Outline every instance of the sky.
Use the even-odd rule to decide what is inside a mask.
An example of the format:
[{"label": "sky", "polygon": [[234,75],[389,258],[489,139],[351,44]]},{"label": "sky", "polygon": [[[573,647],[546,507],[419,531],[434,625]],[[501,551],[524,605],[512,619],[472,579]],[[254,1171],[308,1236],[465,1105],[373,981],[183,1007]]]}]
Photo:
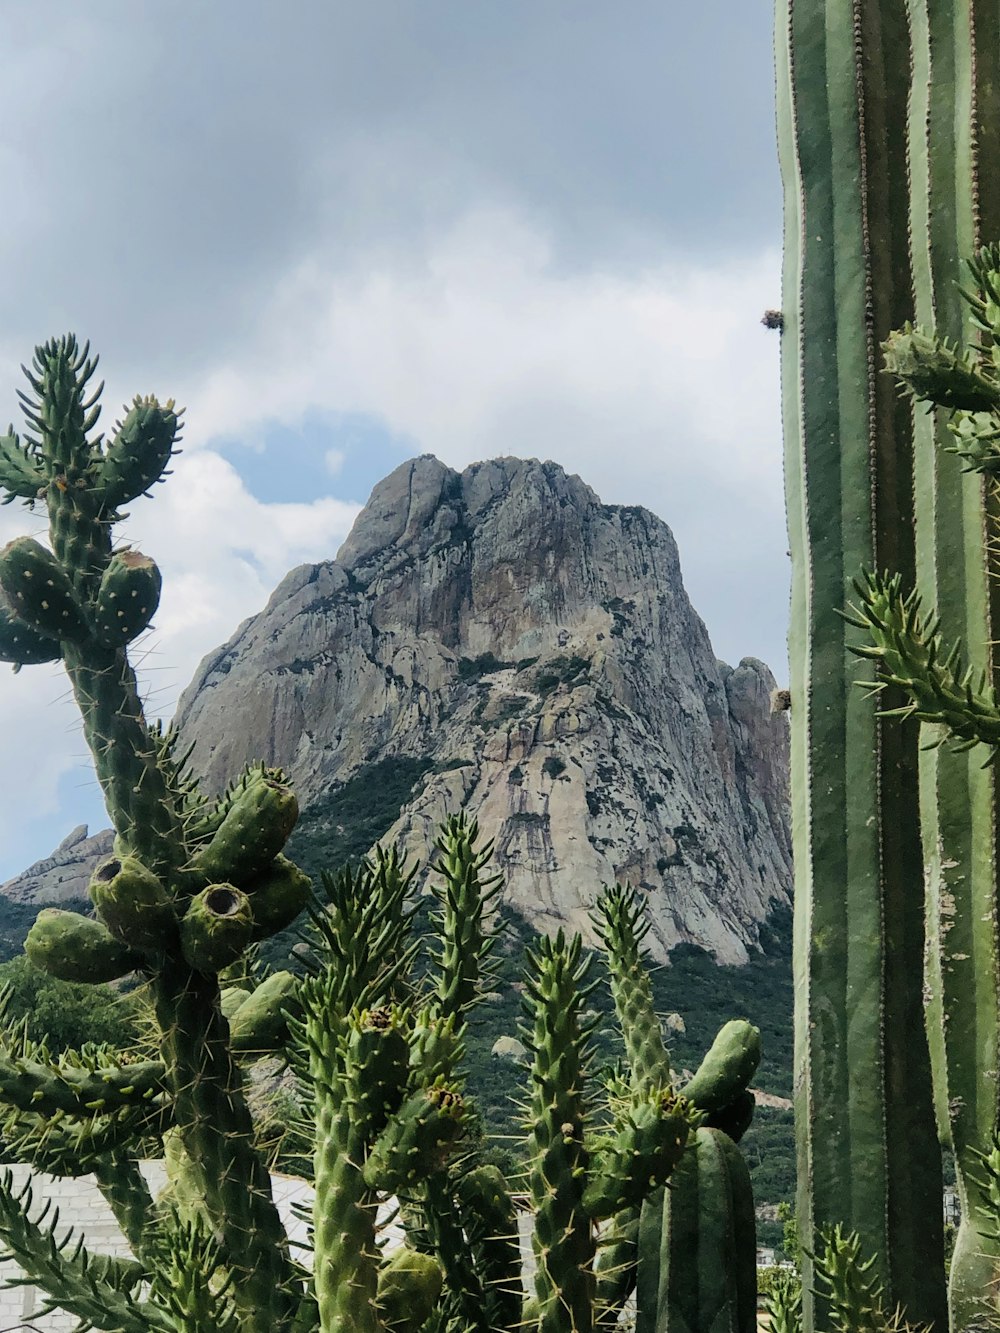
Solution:
[{"label": "sky", "polygon": [[[153,393],[185,405],[183,452],[153,499],[136,501],[118,535],[155,558],[165,577],[159,613],[135,650],[149,715],[168,718],[200,659],[260,608],[288,568],[333,557],[376,482],[409,456],[431,452],[453,468],[503,454],[550,459],[583,478],[606,503],[643,504],[668,523],[678,542],[686,586],[721,658],[762,657],[784,684],[789,572],[782,491],[777,335],[760,326],[763,310],[780,305],[780,190],[774,136],[771,0],[708,0],[685,6],[654,0],[293,0],[45,1],[0,7],[0,184],[0,422],[20,425],[16,394],[36,343],[71,330],[101,355],[105,432],[136,393]],[[57,665],[0,671],[0,882],[48,853],[77,823],[108,824],[63,671]],[[0,507],[0,541],[45,531],[45,513]]]}]

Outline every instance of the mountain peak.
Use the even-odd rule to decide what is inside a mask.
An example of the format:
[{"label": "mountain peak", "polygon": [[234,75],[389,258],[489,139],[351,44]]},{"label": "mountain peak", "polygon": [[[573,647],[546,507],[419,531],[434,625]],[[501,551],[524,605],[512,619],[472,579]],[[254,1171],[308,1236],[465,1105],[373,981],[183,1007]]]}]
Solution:
[{"label": "mountain peak", "polygon": [[589,486],[554,463],[503,456],[456,471],[428,455],[408,460],[377,485],[335,560],[291,571],[260,615],[246,622],[223,648],[206,658],[181,700],[177,720],[210,787],[219,788],[245,763],[259,757],[288,770],[308,805],[384,759],[424,758],[436,769],[420,781],[387,837],[426,859],[437,820],[461,807],[474,814],[495,842],[510,901],[541,927],[587,928],[587,910],[604,883],[623,878],[647,890],[652,908],[654,947],[661,956],[679,940],[699,943],[727,962],[743,960],[771,906],[788,901],[790,866],[787,806],[787,721],[768,707],[774,682],[766,667],[749,658],[734,669],[716,661],[707,634],[683,589],[676,545],[667,525],[642,507],[604,505]]}]

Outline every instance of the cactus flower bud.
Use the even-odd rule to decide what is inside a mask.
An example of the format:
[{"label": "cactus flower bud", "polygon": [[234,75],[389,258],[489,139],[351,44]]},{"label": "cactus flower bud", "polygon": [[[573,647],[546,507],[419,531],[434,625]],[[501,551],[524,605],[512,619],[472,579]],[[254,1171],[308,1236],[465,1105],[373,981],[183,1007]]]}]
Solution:
[{"label": "cactus flower bud", "polygon": [[270,776],[263,776],[247,786],[234,801],[212,839],[193,859],[193,868],[210,879],[243,885],[264,871],[281,851],[298,817],[298,803],[290,787]]}]

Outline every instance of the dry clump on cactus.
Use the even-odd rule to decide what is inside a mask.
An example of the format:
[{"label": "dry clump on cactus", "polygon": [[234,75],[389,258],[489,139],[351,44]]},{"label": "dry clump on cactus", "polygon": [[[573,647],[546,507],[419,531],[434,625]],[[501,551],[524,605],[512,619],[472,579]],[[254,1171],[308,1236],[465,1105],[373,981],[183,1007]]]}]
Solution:
[{"label": "dry clump on cactus", "polygon": [[[176,733],[146,720],[128,650],[156,615],[161,579],[151,558],[113,542],[124,509],[164,477],[180,436],[175,405],[137,398],[108,440],[96,433],[99,391],[89,387],[97,364],[71,335],[38,347],[28,377],[27,434],[0,437],[0,484],[8,499],[48,508],[50,545],[22,536],[0,551],[0,658],[16,667],[61,660],[69,676],[116,834],[114,852],[92,875],[93,918],[45,909],[25,943],[30,961],[54,977],[93,984],[135,977],[147,995],[156,1041],[142,1059],[98,1047],[54,1057],[15,1024],[0,1024],[0,1133],[18,1157],[45,1171],[94,1174],[133,1251],[130,1260],[97,1257],[33,1208],[31,1194],[0,1177],[0,1243],[44,1294],[43,1306],[118,1333],[583,1333],[612,1326],[638,1283],[640,1321],[658,1329],[664,1300],[695,1322],[720,1301],[741,1333],[752,1328],[747,1270],[754,1253],[750,1184],[736,1144],[753,1111],[747,1087],[759,1058],[759,1034],[745,1022],[727,1024],[688,1087],[675,1091],[642,956],[642,911],[629,890],[608,890],[598,907],[631,1071],[602,1092],[589,1066],[588,982],[580,938],[541,939],[529,958],[524,1034],[532,1055],[525,1128],[536,1279],[525,1291],[511,1183],[485,1159],[463,1083],[464,1036],[470,1013],[490,983],[490,906],[500,886],[474,820],[449,818],[438,839],[431,957],[417,966],[413,873],[393,850],[378,849],[359,867],[324,876],[325,901],[284,851],[299,809],[284,773],[261,763],[235,775],[220,797],[202,791]],[[300,1132],[312,1154],[314,1201],[305,1263],[292,1252],[244,1094],[247,1061],[277,1054],[289,1062],[299,1080]],[[307,911],[302,974],[256,972],[252,950]],[[151,1153],[165,1157],[169,1185],[154,1201],[138,1166]],[[394,1199],[405,1240],[393,1253],[384,1249],[379,1210]],[[715,1255],[726,1270],[692,1282],[684,1260]],[[673,1276],[642,1296],[654,1266]],[[674,1176],[689,1183],[667,1195],[663,1187]]]}]

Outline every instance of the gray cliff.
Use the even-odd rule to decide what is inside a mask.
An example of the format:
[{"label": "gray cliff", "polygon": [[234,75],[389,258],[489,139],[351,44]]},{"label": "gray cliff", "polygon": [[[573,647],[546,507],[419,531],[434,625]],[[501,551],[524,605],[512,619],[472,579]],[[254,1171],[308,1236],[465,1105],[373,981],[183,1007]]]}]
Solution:
[{"label": "gray cliff", "polygon": [[[388,837],[425,856],[443,814],[465,807],[495,841],[507,899],[541,929],[587,929],[587,911],[603,883],[626,879],[649,893],[658,956],[680,941],[697,942],[728,962],[744,961],[770,908],[789,901],[790,865],[787,789],[787,719],[769,707],[774,681],[764,664],[749,658],[733,669],[719,662],[683,588],[676,547],[668,526],[643,508],[604,505],[584,482],[551,463],[505,458],[470,466],[460,474],[427,455],[404,463],[376,487],[336,559],[289,572],[260,614],[243,623],[228,643],[205,658],[180,702],[176,720],[208,785],[215,790],[255,758],[287,769],[305,806],[377,761],[398,756],[430,758],[436,768],[421,780]],[[14,897],[44,897],[51,858],[2,888]]]}]

